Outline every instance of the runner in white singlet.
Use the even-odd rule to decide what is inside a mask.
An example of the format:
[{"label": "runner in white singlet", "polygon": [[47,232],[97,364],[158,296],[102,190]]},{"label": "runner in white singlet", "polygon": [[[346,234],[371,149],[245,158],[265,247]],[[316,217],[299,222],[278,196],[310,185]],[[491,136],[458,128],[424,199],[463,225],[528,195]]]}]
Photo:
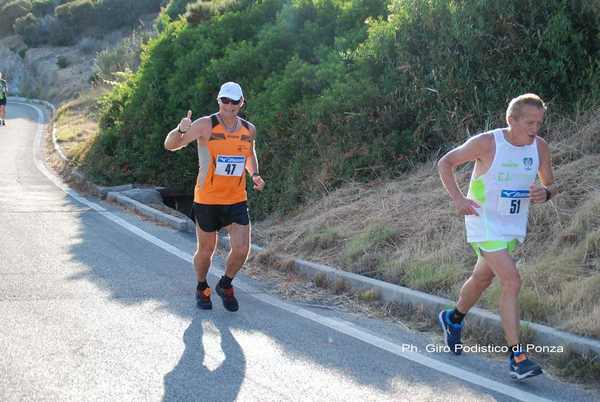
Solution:
[{"label": "runner in white singlet", "polygon": [[[519,243],[525,240],[530,203],[542,203],[550,200],[557,191],[551,186],[554,180],[549,148],[546,142],[538,136],[546,108],[544,103],[536,94],[525,94],[511,100],[506,112],[507,128],[499,129],[477,135],[443,156],[438,163],[440,178],[460,214],[465,215],[467,239],[479,257],[472,274],[462,287],[456,308],[439,312],[439,321],[444,333],[445,344],[457,355],[462,351],[461,333],[464,316],[479,299],[484,290],[488,288],[494,277],[498,277],[502,288],[499,306],[505,337],[509,347],[510,376],[521,379],[541,374],[542,370],[539,365],[528,358],[519,341],[520,317],[518,303],[521,280],[511,253]],[[456,167],[470,161],[475,163],[467,197],[462,193],[455,180],[454,171]],[[535,185],[538,174],[542,185]]]}]

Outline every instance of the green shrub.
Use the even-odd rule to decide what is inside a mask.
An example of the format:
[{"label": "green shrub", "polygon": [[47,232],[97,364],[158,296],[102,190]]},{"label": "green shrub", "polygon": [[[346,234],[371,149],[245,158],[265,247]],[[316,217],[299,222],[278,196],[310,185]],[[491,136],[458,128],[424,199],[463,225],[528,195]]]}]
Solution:
[{"label": "green shrub", "polygon": [[63,69],[69,66],[70,65],[70,61],[64,56],[59,56],[57,59],[57,66],[62,69]]},{"label": "green shrub", "polygon": [[32,13],[28,13],[27,15],[17,18],[14,24],[14,29],[17,34],[19,34],[28,46],[33,47],[43,43],[44,36],[40,34],[40,26],[38,18]]},{"label": "green shrub", "polygon": [[75,0],[59,5],[55,10],[55,14],[59,21],[73,26],[73,29],[84,29],[88,26],[93,26],[96,21],[96,10],[99,4],[98,0]]},{"label": "green shrub", "polygon": [[96,62],[95,71],[99,79],[113,81],[117,78],[114,73],[126,71],[134,71],[138,68],[140,60],[140,53],[143,45],[150,39],[151,32],[139,32],[135,31],[129,36],[122,40],[117,46],[100,51],[96,58]]},{"label": "green shrub", "polygon": [[31,5],[30,1],[26,0],[14,0],[8,2],[1,7],[0,8],[0,35],[12,34],[14,30],[13,26],[18,18],[26,16],[31,10]]},{"label": "green shrub", "polygon": [[[600,94],[599,59],[600,9],[585,1],[550,0],[542,3],[531,0],[507,0],[503,2],[431,0],[270,0],[198,3],[201,25],[161,17],[162,32],[147,49],[140,70],[106,101],[105,121],[107,132],[118,129],[118,151],[111,156],[116,166],[127,161],[133,180],[150,182],[192,191],[196,167],[193,150],[169,154],[162,150],[164,136],[190,107],[196,116],[211,113],[216,107],[214,99],[221,83],[230,79],[242,83],[248,101],[243,113],[258,126],[257,148],[262,172],[268,183],[264,191],[252,197],[250,203],[255,216],[275,210],[284,211],[318,195],[319,189],[336,187],[348,180],[365,180],[399,174],[470,135],[491,126],[504,124],[502,114],[510,98],[525,92],[536,92],[550,103],[550,112],[567,112],[597,101]],[[103,155],[100,142],[95,151]]]},{"label": "green shrub", "polygon": [[53,13],[54,10],[59,1],[56,0],[31,0],[31,12],[37,17],[42,17],[49,14]]},{"label": "green shrub", "polygon": [[78,37],[84,32],[79,32],[68,25],[65,24],[52,15],[48,15],[40,19],[40,30],[43,32],[47,32],[47,41],[50,45],[59,46],[68,46],[74,44]]},{"label": "green shrub", "polygon": [[186,11],[186,6],[190,3],[194,2],[196,0],[170,0],[165,10],[165,14],[169,16],[171,20],[172,19],[177,19],[181,15],[183,15]]},{"label": "green shrub", "polygon": [[142,15],[153,12],[158,12],[160,8],[161,0],[75,0],[56,6],[55,16],[61,25],[66,30],[64,37],[70,38],[71,43],[83,34],[91,34],[108,32],[135,23]]},{"label": "green shrub", "polygon": [[106,32],[126,26],[130,25],[139,19],[142,15],[150,13],[156,13],[160,11],[161,0],[105,0],[99,2],[96,8],[96,24],[102,32]]},{"label": "green shrub", "polygon": [[213,1],[196,1],[188,4],[186,10],[185,16],[188,22],[195,24],[208,20],[213,17],[221,14],[229,10],[232,10],[241,4],[239,0],[215,0]]}]

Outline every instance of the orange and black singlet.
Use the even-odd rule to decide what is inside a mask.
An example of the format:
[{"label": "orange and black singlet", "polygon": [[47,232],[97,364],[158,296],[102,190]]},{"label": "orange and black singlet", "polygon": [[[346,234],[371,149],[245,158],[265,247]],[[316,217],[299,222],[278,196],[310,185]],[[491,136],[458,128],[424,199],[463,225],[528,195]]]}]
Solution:
[{"label": "orange and black singlet", "polygon": [[194,202],[199,204],[218,205],[233,205],[247,200],[245,167],[247,159],[253,155],[253,142],[254,138],[251,134],[247,120],[237,117],[237,129],[233,131],[228,131],[218,118],[216,113],[211,116],[212,127],[211,136],[206,145],[198,143],[199,171],[194,193]]}]

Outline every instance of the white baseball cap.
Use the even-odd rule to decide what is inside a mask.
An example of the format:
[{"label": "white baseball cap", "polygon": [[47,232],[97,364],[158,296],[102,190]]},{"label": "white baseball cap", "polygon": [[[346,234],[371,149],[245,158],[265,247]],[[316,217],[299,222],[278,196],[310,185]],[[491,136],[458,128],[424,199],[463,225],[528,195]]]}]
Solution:
[{"label": "white baseball cap", "polygon": [[238,100],[242,98],[243,94],[242,89],[240,85],[234,82],[225,82],[221,87],[217,99],[223,98],[225,97],[234,100]]}]

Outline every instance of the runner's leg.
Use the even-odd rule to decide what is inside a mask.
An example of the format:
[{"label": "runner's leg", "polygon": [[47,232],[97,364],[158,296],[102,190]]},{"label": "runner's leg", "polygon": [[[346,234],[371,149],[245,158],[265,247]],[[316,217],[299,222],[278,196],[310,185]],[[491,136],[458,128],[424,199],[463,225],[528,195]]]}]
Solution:
[{"label": "runner's leg", "polygon": [[193,260],[198,282],[202,282],[206,281],[206,277],[211,264],[212,259],[217,243],[217,231],[211,232],[205,232],[196,224],[197,245],[197,249],[194,255]]},{"label": "runner's leg", "polygon": [[521,278],[514,260],[510,255],[506,249],[494,252],[482,252],[483,258],[500,281],[502,289],[499,306],[502,323],[505,334],[506,340],[509,345],[515,345],[519,343],[520,315],[518,301],[518,297],[521,285]]},{"label": "runner's leg", "polygon": [[226,262],[226,269],[225,274],[230,278],[234,278],[245,262],[249,254],[251,225],[242,225],[233,223],[227,227],[230,237],[230,243],[231,249]]},{"label": "runner's leg", "polygon": [[494,273],[483,257],[478,257],[478,259],[472,274],[462,287],[460,292],[458,301],[456,305],[457,310],[464,314],[466,314],[477,302],[482,294],[490,285],[494,277]]}]

